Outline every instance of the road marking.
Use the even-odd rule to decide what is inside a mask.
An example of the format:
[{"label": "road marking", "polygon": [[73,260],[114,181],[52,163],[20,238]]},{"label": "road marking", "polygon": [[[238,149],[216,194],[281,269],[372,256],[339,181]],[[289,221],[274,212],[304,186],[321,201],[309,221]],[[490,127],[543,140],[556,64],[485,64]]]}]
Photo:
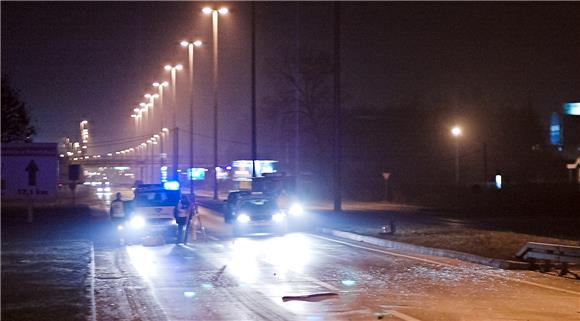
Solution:
[{"label": "road marking", "polygon": [[[314,237],[337,243],[343,244],[349,246],[367,250],[395,256],[407,258],[413,260],[420,261],[433,264],[461,269],[460,267],[445,263],[404,254],[383,250],[373,248],[350,243],[325,237],[318,235],[310,234]],[[580,296],[580,292],[571,290],[563,289],[551,286],[528,281],[505,276],[497,275],[483,271],[475,270],[473,272],[484,275],[488,276],[516,282],[546,289],[570,294]]]},{"label": "road marking", "polygon": [[322,287],[336,292],[340,292],[341,290],[338,288],[326,282],[316,279],[316,278],[304,275],[301,275],[301,279],[302,278],[307,281],[311,282],[318,285]]},{"label": "road marking", "polygon": [[211,235],[207,235],[207,239],[208,238],[214,241],[219,241],[220,239],[216,237]]},{"label": "road marking", "polygon": [[96,271],[95,256],[95,252],[94,243],[91,247],[91,262],[90,267],[91,273],[90,291],[91,309],[91,319],[92,321],[96,321],[97,319],[95,291],[95,280],[96,274],[95,276]]},{"label": "road marking", "polygon": [[393,310],[386,310],[385,312],[394,316],[400,319],[407,321],[422,321],[418,319],[417,319],[403,313]]}]

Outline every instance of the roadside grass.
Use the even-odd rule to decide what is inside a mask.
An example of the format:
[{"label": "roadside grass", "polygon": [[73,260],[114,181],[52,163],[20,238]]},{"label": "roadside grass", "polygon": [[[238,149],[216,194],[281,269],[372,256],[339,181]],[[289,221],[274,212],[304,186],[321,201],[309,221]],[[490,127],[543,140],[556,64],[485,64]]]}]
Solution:
[{"label": "roadside grass", "polygon": [[[495,259],[516,260],[515,254],[528,242],[540,242],[576,246],[580,246],[580,213],[569,209],[564,211],[558,208],[532,211],[515,210],[511,209],[470,211],[466,210],[446,210],[418,207],[381,202],[355,202],[345,201],[344,212],[340,214],[333,213],[332,206],[329,202],[316,205],[312,207],[320,213],[319,224],[360,234],[384,238],[390,240],[422,246],[457,251]],[[382,234],[381,226],[387,226],[394,221],[396,229],[395,234]]]},{"label": "roadside grass", "polygon": [[528,242],[541,242],[567,245],[580,246],[580,241],[533,235],[520,233],[501,231],[492,231],[467,228],[458,229],[411,226],[402,226],[397,229],[395,235],[384,236],[384,238],[395,241],[428,247],[452,250],[492,258],[510,260],[516,260],[515,254]]}]

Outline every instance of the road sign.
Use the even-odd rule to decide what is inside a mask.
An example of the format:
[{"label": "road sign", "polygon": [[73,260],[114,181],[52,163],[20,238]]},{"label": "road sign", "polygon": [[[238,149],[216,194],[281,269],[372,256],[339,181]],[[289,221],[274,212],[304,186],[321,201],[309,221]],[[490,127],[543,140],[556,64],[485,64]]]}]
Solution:
[{"label": "road sign", "polygon": [[2,144],[1,152],[2,172],[2,198],[7,199],[50,199],[56,197],[58,170],[58,156],[56,143],[38,143],[12,144]]},{"label": "road sign", "polygon": [[79,181],[80,179],[80,165],[78,164],[71,164],[68,169],[69,173],[68,172],[68,177],[70,181]]}]

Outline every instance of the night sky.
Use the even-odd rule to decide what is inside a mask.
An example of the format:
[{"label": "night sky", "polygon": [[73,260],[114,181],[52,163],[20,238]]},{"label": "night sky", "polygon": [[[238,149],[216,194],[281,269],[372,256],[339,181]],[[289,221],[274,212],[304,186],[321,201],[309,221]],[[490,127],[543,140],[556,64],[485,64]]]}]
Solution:
[{"label": "night sky", "polygon": [[[419,93],[479,88],[498,100],[514,103],[530,99],[543,119],[552,111],[560,110],[562,103],[580,99],[580,3],[468,3],[433,3],[343,2],[342,7],[342,87],[355,99],[351,107],[363,105],[383,108],[404,97]],[[144,93],[152,91],[151,82],[169,78],[162,68],[164,64],[176,62],[187,64],[186,52],[178,44],[181,39],[194,37],[203,39],[207,45],[196,52],[196,131],[201,150],[211,151],[211,90],[211,19],[200,12],[207,2],[7,2],[2,1],[2,72],[8,74],[14,87],[20,90],[21,98],[31,106],[38,130],[35,142],[55,141],[64,136],[78,137],[78,121],[89,119],[94,142],[106,142],[134,136],[131,111],[141,100]],[[219,146],[233,158],[249,157],[249,127],[250,89],[250,7],[247,2],[220,3],[230,8],[230,14],[220,18],[220,130],[221,139],[233,141],[235,146]],[[297,42],[313,44],[317,48],[332,52],[333,28],[332,2],[259,2],[257,6],[257,102],[274,93],[265,62],[282,48],[294,46]],[[122,144],[99,149],[104,152],[133,146]],[[177,88],[187,80],[185,71],[178,80]],[[187,127],[185,111],[182,126]]]}]

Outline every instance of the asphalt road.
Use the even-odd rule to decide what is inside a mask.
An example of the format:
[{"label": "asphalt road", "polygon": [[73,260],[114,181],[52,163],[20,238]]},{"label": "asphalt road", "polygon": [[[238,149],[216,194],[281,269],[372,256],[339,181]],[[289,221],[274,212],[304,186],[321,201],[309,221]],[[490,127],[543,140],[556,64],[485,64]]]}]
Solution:
[{"label": "asphalt road", "polygon": [[528,271],[504,271],[448,259],[403,253],[307,233],[295,232],[281,237],[271,236],[231,237],[231,226],[223,224],[222,218],[209,210],[202,207],[200,217],[207,235],[188,245],[169,244],[149,247],[138,245],[115,247],[105,241],[97,246],[95,252],[95,298],[98,320],[305,320],[309,321],[326,320],[533,320],[578,320],[580,316],[580,282]]}]

